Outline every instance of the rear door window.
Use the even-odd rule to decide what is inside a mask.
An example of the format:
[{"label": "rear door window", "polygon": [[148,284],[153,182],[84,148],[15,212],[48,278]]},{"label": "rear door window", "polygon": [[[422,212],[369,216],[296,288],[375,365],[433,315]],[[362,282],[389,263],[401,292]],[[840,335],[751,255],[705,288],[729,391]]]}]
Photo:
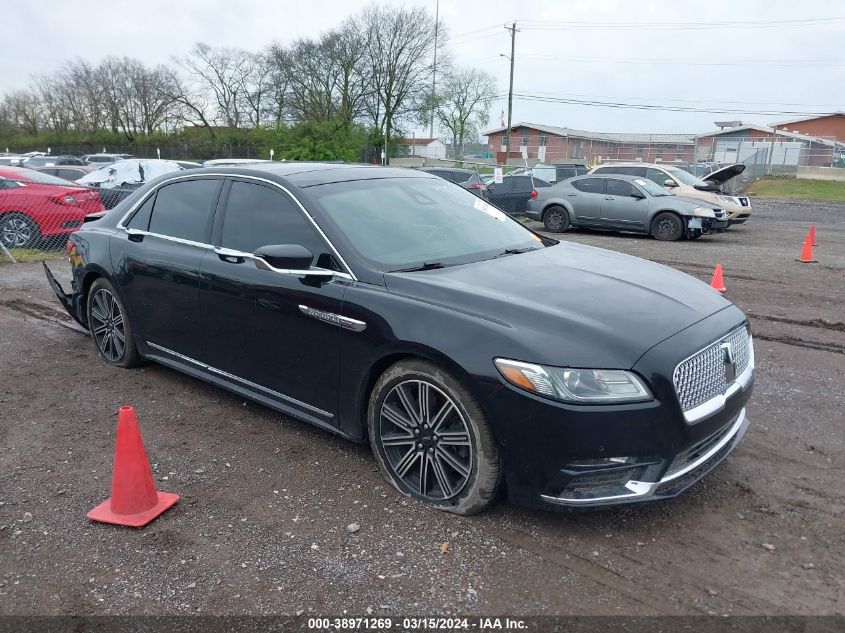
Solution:
[{"label": "rear door window", "polygon": [[588,193],[603,194],[605,190],[605,183],[606,179],[602,178],[584,178],[586,179],[577,180],[572,182],[572,186],[581,192]]},{"label": "rear door window", "polygon": [[178,182],[161,187],[157,193],[149,225],[149,232],[161,235],[207,244],[209,240],[211,222],[218,195],[220,184],[219,179],[198,179]]},{"label": "rear door window", "polygon": [[152,194],[134,214],[126,226],[128,228],[146,231],[149,229],[150,219],[156,195]]}]

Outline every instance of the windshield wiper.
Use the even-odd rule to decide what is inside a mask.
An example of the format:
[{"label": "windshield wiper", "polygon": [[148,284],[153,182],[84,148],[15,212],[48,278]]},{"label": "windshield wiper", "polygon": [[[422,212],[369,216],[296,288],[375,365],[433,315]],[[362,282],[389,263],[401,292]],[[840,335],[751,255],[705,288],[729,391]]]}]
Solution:
[{"label": "windshield wiper", "polygon": [[427,262],[418,266],[395,270],[390,272],[410,272],[421,271],[444,268],[443,264],[439,262]]},{"label": "windshield wiper", "polygon": [[536,250],[539,248],[533,247],[527,247],[525,248],[519,248],[507,249],[497,255],[494,256],[494,258],[504,257],[504,256],[520,254]]}]

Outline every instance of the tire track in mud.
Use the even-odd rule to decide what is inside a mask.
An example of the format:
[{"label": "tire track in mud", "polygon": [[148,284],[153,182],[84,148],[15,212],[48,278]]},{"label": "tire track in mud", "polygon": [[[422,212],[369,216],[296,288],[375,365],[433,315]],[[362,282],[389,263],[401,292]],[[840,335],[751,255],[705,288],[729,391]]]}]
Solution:
[{"label": "tire track in mud", "polygon": [[68,322],[66,314],[45,305],[20,299],[0,300],[0,308],[5,308],[10,310],[38,320],[62,327],[80,335],[87,336],[87,333],[74,323]]},{"label": "tire track in mud", "polygon": [[[486,526],[485,531],[517,547],[530,552],[550,564],[564,568],[571,573],[586,578],[662,615],[685,615],[690,614],[711,615],[714,607],[720,609],[725,606],[750,612],[757,612],[762,609],[773,613],[778,611],[779,605],[708,577],[703,577],[685,568],[674,573],[665,567],[657,569],[636,557],[619,550],[614,550],[613,555],[625,560],[634,567],[634,575],[628,570],[616,570],[569,550],[556,551],[538,543],[532,535],[516,527],[510,528]],[[717,590],[721,605],[702,605],[688,596],[713,595],[710,590]],[[678,588],[683,588],[686,595],[677,596]],[[642,591],[643,586],[650,587],[648,592]]]},{"label": "tire track in mud", "polygon": [[771,341],[803,348],[829,352],[832,353],[845,354],[845,345],[829,342],[810,341],[805,339],[786,335],[774,335],[762,333],[755,331],[753,336],[759,340]]},{"label": "tire track in mud", "polygon": [[825,319],[812,319],[804,320],[778,316],[772,315],[765,315],[746,310],[746,315],[752,318],[794,325],[830,330],[834,331],[845,332],[845,322],[829,321]]}]

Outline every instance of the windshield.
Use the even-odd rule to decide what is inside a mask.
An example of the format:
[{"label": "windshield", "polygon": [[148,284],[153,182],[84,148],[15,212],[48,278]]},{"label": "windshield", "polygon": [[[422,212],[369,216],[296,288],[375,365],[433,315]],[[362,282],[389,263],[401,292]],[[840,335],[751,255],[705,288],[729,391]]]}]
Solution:
[{"label": "windshield", "polygon": [[68,187],[76,187],[76,184],[64,179],[60,178],[38,171],[26,169],[22,169],[18,172],[20,180],[26,182],[30,182],[38,184],[63,186]]},{"label": "windshield", "polygon": [[358,255],[381,271],[394,271],[428,265],[446,265],[472,262],[518,251],[541,248],[545,245],[540,238],[500,211],[464,189],[440,179],[416,178],[394,178],[319,185],[309,190]]},{"label": "windshield", "polygon": [[654,197],[675,195],[650,180],[637,178],[633,181],[649,194],[649,195]]},{"label": "windshield", "polygon": [[674,178],[682,183],[691,186],[706,184],[701,179],[681,169],[674,167],[666,167],[665,170]]}]

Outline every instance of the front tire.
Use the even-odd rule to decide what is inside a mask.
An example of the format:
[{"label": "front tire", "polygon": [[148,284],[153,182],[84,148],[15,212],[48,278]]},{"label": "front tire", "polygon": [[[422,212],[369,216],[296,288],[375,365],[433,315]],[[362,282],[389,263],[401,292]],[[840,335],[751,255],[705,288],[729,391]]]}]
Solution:
[{"label": "front tire", "polygon": [[462,515],[472,515],[483,511],[493,502],[498,488],[501,470],[500,455],[491,429],[481,408],[466,388],[450,373],[431,363],[421,360],[408,360],[399,362],[387,369],[374,386],[368,405],[368,428],[370,443],[382,474],[398,491],[433,507]]},{"label": "front tire", "polygon": [[98,278],[90,287],[87,298],[87,313],[89,330],[100,358],[107,363],[119,367],[130,368],[140,364],[141,358],[134,341],[132,328],[125,309],[114,288],[105,278]]},{"label": "front tire", "polygon": [[657,214],[652,223],[651,233],[654,238],[661,241],[677,241],[684,235],[684,227],[679,216],[670,212],[662,212]]},{"label": "front tire", "polygon": [[547,209],[543,216],[543,222],[545,227],[548,232],[557,233],[565,232],[570,227],[570,221],[568,213],[562,206],[554,205]]}]

